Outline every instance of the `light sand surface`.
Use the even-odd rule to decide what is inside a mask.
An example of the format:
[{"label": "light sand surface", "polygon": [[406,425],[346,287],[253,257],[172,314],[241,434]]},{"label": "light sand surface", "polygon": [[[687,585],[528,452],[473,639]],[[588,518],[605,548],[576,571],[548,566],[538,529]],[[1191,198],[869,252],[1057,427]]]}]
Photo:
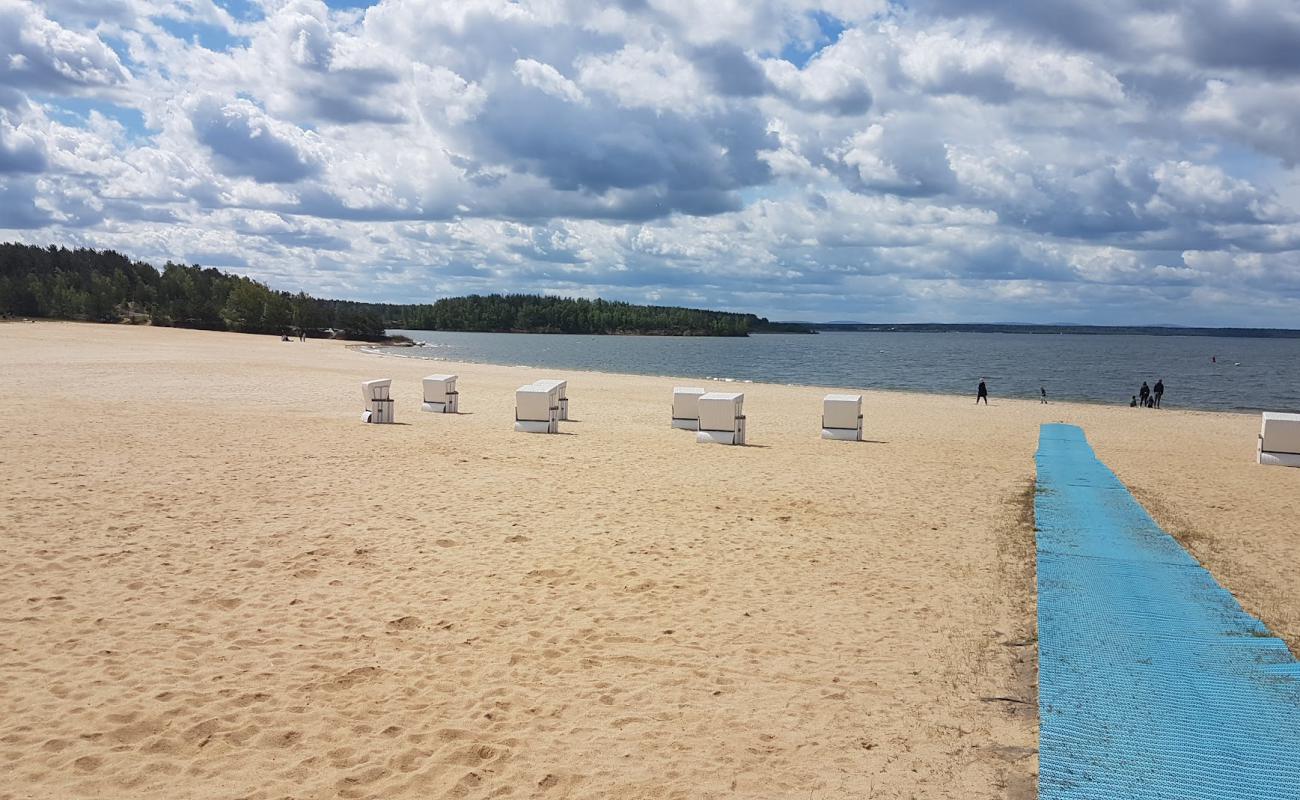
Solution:
[{"label": "light sand surface", "polygon": [[[1003,401],[976,408],[970,398],[865,392],[867,443],[819,440],[820,389],[744,384],[751,447],[704,446],[669,426],[671,386],[703,381],[567,372],[572,419],[557,437],[513,433],[513,388],[556,371],[369,356],[336,343],[177,330],[49,323],[0,325],[0,769],[0,798],[606,798],[979,798],[1032,796],[1036,759],[1031,491],[1038,423],[1079,422],[1100,454],[1243,600],[1295,646],[1300,630],[1295,578],[1300,471],[1253,465],[1254,416]],[[418,413],[423,373],[458,371],[462,415]],[[361,425],[360,380],[392,376],[398,426]]]}]

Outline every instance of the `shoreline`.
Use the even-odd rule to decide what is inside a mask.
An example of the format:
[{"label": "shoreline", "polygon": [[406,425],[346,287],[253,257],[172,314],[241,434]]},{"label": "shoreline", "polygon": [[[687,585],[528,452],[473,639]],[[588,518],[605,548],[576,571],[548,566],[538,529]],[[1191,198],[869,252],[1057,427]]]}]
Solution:
[{"label": "shoreline", "polygon": [[[379,352],[380,347],[396,350],[420,350],[421,345],[401,345],[361,340],[318,337],[306,341],[334,344],[366,355],[466,365],[579,372],[597,375],[662,378],[683,381],[712,381],[726,384],[780,386],[799,388],[825,389],[855,392],[897,394],[946,398],[972,398],[974,393],[962,394],[905,387],[867,387],[813,383],[784,382],[715,376],[684,376],[665,373],[627,372],[519,364],[505,364],[494,361],[478,361],[438,357],[424,357],[396,352]],[[271,334],[165,326],[98,323],[93,321],[12,317],[0,323],[88,326],[118,328],[141,328],[227,334],[246,337],[252,340],[277,339]],[[1255,407],[1207,408],[1175,406],[1153,410],[1161,411],[1242,416],[1256,416],[1269,411],[1296,413],[1300,409]],[[1097,408],[1131,408],[1126,404],[1049,396],[1049,405],[1065,404]],[[994,399],[1038,404],[1038,396],[1031,393],[1024,396],[993,394]],[[778,334],[765,335],[789,335],[803,338],[803,334]],[[444,333],[448,331],[409,331],[431,333]],[[707,339],[732,337],[695,337]],[[681,338],[649,336],[645,338]],[[554,334],[559,335],[589,335],[585,334]],[[1274,339],[1278,337],[1260,337],[1264,339]],[[452,331],[450,333],[477,333]]]}]

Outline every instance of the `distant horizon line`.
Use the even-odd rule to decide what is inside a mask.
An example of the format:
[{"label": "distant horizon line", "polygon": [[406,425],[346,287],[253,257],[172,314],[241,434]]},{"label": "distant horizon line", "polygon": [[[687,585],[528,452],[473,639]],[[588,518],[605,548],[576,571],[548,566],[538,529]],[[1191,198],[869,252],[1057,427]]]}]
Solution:
[{"label": "distant horizon line", "polygon": [[[1102,336],[1106,335],[1173,336],[1212,338],[1300,339],[1300,329],[1165,325],[1116,325],[1049,323],[891,323],[782,321],[771,321],[775,325],[801,326],[807,330],[800,332],[760,330],[751,331],[749,335],[766,336],[783,334],[832,333],[1001,333],[1042,335],[1065,334]],[[514,335],[529,333],[522,331],[470,331],[451,328],[389,328],[388,331],[463,333],[480,333],[493,332]],[[532,331],[532,335],[565,335],[558,331]]]},{"label": "distant horizon line", "polygon": [[771,320],[786,324],[797,324],[815,327],[830,326],[838,327],[887,328],[1032,328],[1055,329],[1120,330],[1151,330],[1193,332],[1200,331],[1265,331],[1300,335],[1300,328],[1291,328],[1267,326],[1218,325],[1199,325],[1170,323],[1148,324],[1048,322],[874,322],[841,320],[819,321],[793,319]]}]

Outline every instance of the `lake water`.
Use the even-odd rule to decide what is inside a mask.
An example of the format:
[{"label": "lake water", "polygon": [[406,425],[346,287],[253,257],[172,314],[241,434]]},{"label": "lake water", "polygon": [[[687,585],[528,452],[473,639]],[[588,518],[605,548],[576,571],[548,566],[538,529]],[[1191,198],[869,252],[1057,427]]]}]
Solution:
[{"label": "lake water", "polygon": [[429,344],[416,348],[380,348],[395,355],[430,359],[567,369],[870,389],[890,389],[973,396],[978,381],[984,376],[993,397],[1036,398],[1042,386],[1052,399],[1126,405],[1145,379],[1150,386],[1163,377],[1166,388],[1164,404],[1171,408],[1300,411],[1300,340],[1162,336],[959,333],[823,333],[816,335],[755,335],[743,338],[606,336],[390,331]]}]

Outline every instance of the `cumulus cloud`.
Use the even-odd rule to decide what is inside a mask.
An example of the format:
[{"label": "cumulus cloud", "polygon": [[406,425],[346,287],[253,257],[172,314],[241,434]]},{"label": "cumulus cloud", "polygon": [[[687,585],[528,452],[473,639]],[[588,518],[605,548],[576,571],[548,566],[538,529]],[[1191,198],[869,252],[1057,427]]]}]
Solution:
[{"label": "cumulus cloud", "polygon": [[921,11],[947,17],[992,20],[1000,27],[1052,39],[1082,50],[1109,52],[1122,51],[1137,41],[1145,44],[1142,15],[1155,14],[1176,8],[1180,0],[1141,0],[1135,4],[1127,0],[1043,0],[1031,3],[1007,3],[996,0],[917,0],[916,7]]},{"label": "cumulus cloud", "polygon": [[1184,13],[1177,17],[1191,56],[1196,62],[1213,67],[1245,68],[1294,75],[1300,71],[1300,8],[1287,0],[1237,0],[1233,2],[1203,2],[1192,5],[1193,13]]},{"label": "cumulus cloud", "polygon": [[1020,31],[1086,51],[1104,53],[1121,58],[1175,56],[1201,67],[1260,70],[1278,73],[1300,72],[1300,57],[1294,44],[1300,36],[1300,10],[1288,0],[1145,0],[1045,0],[1035,3],[1007,3],[996,0],[918,0],[916,8],[947,18],[992,20],[1004,28]]},{"label": "cumulus cloud", "polygon": [[283,183],[297,181],[319,173],[322,165],[318,144],[310,134],[286,123],[271,118],[255,105],[247,100],[237,99],[225,103],[213,96],[204,96],[194,102],[189,115],[197,140],[210,150],[219,169],[229,175],[249,177],[260,183]]},{"label": "cumulus cloud", "polygon": [[93,31],[71,30],[46,17],[37,6],[22,0],[0,0],[0,17],[6,21],[0,27],[0,84],[23,89],[68,93],[122,83],[130,76],[116,54]]},{"label": "cumulus cloud", "polygon": [[357,34],[357,23],[351,18],[332,13],[319,0],[292,0],[271,12],[261,24],[252,27],[253,36],[243,62],[237,65],[242,80],[257,80],[257,73],[275,75],[276,81],[267,87],[263,100],[268,110],[294,120],[339,123],[369,122],[394,123],[404,118],[397,68],[386,56],[386,50],[368,46]]},{"label": "cumulus cloud", "polygon": [[14,128],[0,113],[0,174],[11,173],[38,173],[45,170],[48,162],[43,142],[26,131]]},{"label": "cumulus cloud", "polygon": [[901,42],[900,65],[905,75],[926,91],[937,93],[967,94],[992,102],[1001,103],[1035,94],[1053,98],[1109,103],[1121,103],[1124,91],[1119,80],[1087,57],[991,38],[981,34],[963,31],[959,33],[947,32],[920,33]]},{"label": "cumulus cloud", "polygon": [[648,50],[638,45],[629,45],[611,54],[583,57],[579,63],[579,79],[584,87],[610,95],[619,105],[629,108],[645,108],[681,111],[698,107],[700,103],[710,103],[714,98],[702,89],[702,82],[691,64],[671,49],[663,48]]},{"label": "cumulus cloud", "polygon": [[472,120],[479,112],[488,96],[481,86],[467,81],[459,75],[444,67],[434,67],[421,63],[412,64],[412,91],[417,107],[427,123],[441,128],[441,123],[456,125]]},{"label": "cumulus cloud", "polygon": [[29,177],[18,178],[8,177],[0,181],[0,218],[6,228],[17,231],[46,227],[55,220],[48,210],[38,204],[38,188],[35,180]]},{"label": "cumulus cloud", "polygon": [[724,96],[754,97],[768,91],[769,85],[762,68],[751,55],[733,43],[716,42],[693,48],[690,57],[699,71],[706,76],[713,89]]},{"label": "cumulus cloud", "polygon": [[[769,143],[761,118],[747,112],[730,112],[692,120],[676,114],[646,111],[612,114],[605,109],[576,106],[567,102],[530,102],[528,97],[512,98],[507,94],[497,102],[490,102],[475,124],[494,160],[509,159],[527,171],[546,179],[552,187],[564,191],[605,194],[613,190],[642,190],[638,196],[623,198],[627,216],[661,215],[677,211],[694,214],[720,213],[740,206],[733,190],[765,182],[770,170],[756,154]],[[585,135],[592,130],[601,130],[599,137]],[[610,211],[614,217],[624,212]]]},{"label": "cumulus cloud", "polygon": [[537,89],[546,94],[571,103],[581,103],[585,101],[585,97],[581,89],[572,81],[562,75],[553,66],[531,59],[519,59],[514,62],[514,72],[522,84]]},{"label": "cumulus cloud", "polygon": [[1280,158],[1293,167],[1300,159],[1300,84],[1288,81],[1283,83],[1255,82],[1236,84],[1223,80],[1210,80],[1203,93],[1186,109],[1186,117],[1190,122],[1202,125],[1228,139],[1243,142]]},{"label": "cumulus cloud", "polygon": [[798,107],[841,115],[862,115],[872,107],[873,95],[866,78],[871,59],[869,38],[857,31],[845,33],[836,43],[823,49],[801,69],[787,60],[776,58],[765,60],[764,67],[767,78],[784,98]]},{"label": "cumulus cloud", "polygon": [[1282,0],[1052,0],[1015,4],[982,0],[622,0],[595,8],[575,0],[382,0],[366,8],[333,8],[320,0],[258,2],[237,18],[208,0],[179,3],[0,0],[7,23],[0,31],[0,235],[25,241],[111,247],[148,259],[207,259],[291,290],[407,302],[467,291],[542,291],[742,309],[777,317],[917,319],[1071,319],[1134,322],[1158,311],[1162,320],[1293,324],[1300,295],[1300,128],[1295,4]]},{"label": "cumulus cloud", "polygon": [[913,196],[933,195],[955,188],[954,174],[949,163],[946,149],[941,141],[928,134],[923,123],[907,119],[886,119],[852,135],[833,155],[845,169],[844,173],[850,185],[863,191]]}]

